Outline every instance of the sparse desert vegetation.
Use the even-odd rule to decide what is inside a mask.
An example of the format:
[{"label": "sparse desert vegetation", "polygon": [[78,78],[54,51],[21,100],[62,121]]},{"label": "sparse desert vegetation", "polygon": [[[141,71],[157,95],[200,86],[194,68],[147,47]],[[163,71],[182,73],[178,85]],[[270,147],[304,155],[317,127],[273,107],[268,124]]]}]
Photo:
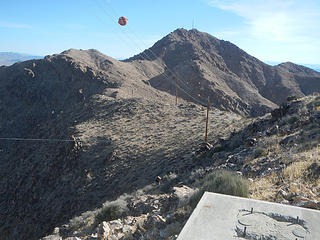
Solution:
[{"label": "sparse desert vegetation", "polygon": [[[0,235],[4,240],[47,239],[55,237],[59,239],[78,238],[85,240],[93,238],[138,239],[174,239],[192,212],[190,197],[199,198],[204,191],[212,191],[312,208],[319,208],[319,140],[320,98],[317,94],[307,95],[319,89],[320,73],[289,62],[272,67],[251,56],[231,43],[196,30],[177,29],[156,43],[150,49],[158,55],[146,60],[145,52],[122,61],[111,58],[93,49],[87,50],[70,49],[59,54],[49,55],[40,60],[32,60],[0,68],[0,126],[0,136],[11,137],[10,141],[0,141],[0,222],[5,222],[0,227]],[[206,105],[209,97],[210,101],[208,142],[204,143],[204,134],[206,123]],[[177,105],[175,94],[178,88]],[[180,76],[175,83],[175,75]]]},{"label": "sparse desert vegetation", "polygon": [[216,171],[211,173],[207,175],[202,179],[198,181],[197,185],[199,189],[190,199],[190,206],[194,209],[204,193],[205,191],[237,196],[244,197],[248,197],[249,191],[249,186],[247,180],[233,172],[228,171],[224,170],[219,170],[221,171]]},{"label": "sparse desert vegetation", "polygon": [[[84,219],[83,222],[91,223],[84,228],[79,226],[77,231],[69,231],[69,236],[88,236],[88,232],[92,232],[96,229],[97,234],[107,234],[103,229],[109,229],[107,233],[120,238],[125,236],[129,239],[137,239],[139,235],[150,239],[175,239],[205,191],[213,192],[251,198],[316,209],[320,209],[320,148],[319,144],[320,136],[319,128],[320,116],[318,109],[305,110],[316,100],[316,96],[310,96],[291,102],[284,116],[275,119],[269,114],[257,119],[243,119],[242,123],[237,123],[240,127],[235,131],[229,133],[228,137],[222,139],[216,138],[210,149],[198,151],[185,155],[193,166],[191,172],[185,171],[163,175],[147,189],[121,198],[122,206],[128,206],[120,215],[114,215],[110,203],[106,204],[101,208],[96,210],[95,214],[91,214],[90,221]],[[293,116],[298,120],[292,121]],[[93,221],[98,217],[99,221]],[[118,219],[110,220],[117,217]]]}]

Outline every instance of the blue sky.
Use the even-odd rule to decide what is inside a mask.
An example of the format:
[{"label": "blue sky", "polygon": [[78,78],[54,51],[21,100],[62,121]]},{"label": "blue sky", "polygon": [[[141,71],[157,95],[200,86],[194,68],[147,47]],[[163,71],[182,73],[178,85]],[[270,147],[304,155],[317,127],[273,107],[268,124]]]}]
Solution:
[{"label": "blue sky", "polygon": [[[112,57],[120,59],[129,57],[140,52],[177,28],[191,29],[193,24],[198,30],[206,32],[221,39],[227,40],[237,45],[250,54],[264,61],[283,62],[288,61],[307,64],[320,64],[320,0],[314,0],[187,0],[163,0],[159,1],[147,0],[15,0],[7,1],[3,0],[0,9],[0,52],[10,51],[42,55],[58,53],[70,48],[85,49],[94,48]],[[127,27],[121,27],[116,23],[119,16],[125,16],[129,19]]]}]

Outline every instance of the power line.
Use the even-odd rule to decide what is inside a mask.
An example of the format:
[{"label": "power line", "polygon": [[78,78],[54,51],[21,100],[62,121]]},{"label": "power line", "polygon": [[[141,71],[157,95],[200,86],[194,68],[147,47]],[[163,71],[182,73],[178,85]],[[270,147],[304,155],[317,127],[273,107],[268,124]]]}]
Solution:
[{"label": "power line", "polygon": [[92,142],[109,143],[112,141],[111,139],[107,140],[82,140],[78,138],[74,139],[53,139],[43,138],[45,139],[37,138],[18,138],[14,137],[10,138],[0,137],[0,140],[7,141],[32,141],[49,142],[78,142],[85,143]]},{"label": "power line", "polygon": [[[152,61],[150,57],[144,52],[148,51],[152,54],[155,59],[157,59],[158,58],[155,53],[150,49],[152,48],[147,48],[143,41],[141,40],[140,39],[134,31],[132,31],[130,25],[126,26],[126,27],[144,46],[144,47],[146,50],[144,51],[139,48],[140,50],[141,51],[150,58],[150,61]],[[202,105],[206,106],[206,103],[203,102],[196,98],[191,95],[178,85],[178,88],[187,95],[194,100]],[[176,73],[169,68],[165,63],[163,63],[166,68],[178,81],[183,84],[185,88],[188,88],[181,79],[177,77]],[[109,1],[105,1],[108,6],[113,12],[115,15],[119,15],[113,7],[107,2]],[[175,84],[165,73],[162,73],[165,78],[170,81],[172,85],[176,85]],[[130,36],[128,37],[132,40]],[[105,12],[107,12],[106,9]],[[108,15],[110,16],[109,13]],[[116,21],[115,23],[117,24]]]},{"label": "power line", "polygon": [[13,141],[44,141],[51,142],[49,141],[54,142],[82,142],[81,140],[63,139],[47,139],[31,138],[0,138],[0,140]]},{"label": "power line", "polygon": [[[146,58],[148,60],[153,64],[157,65],[157,63],[153,62],[151,57],[145,52],[149,51],[153,56],[156,60],[158,58],[156,55],[150,48],[145,50],[145,51],[141,49],[137,44],[125,31],[120,31],[122,32],[132,41],[141,52]],[[186,91],[178,85],[178,89],[184,93],[196,102],[202,105],[206,106],[207,104],[196,98],[191,95]],[[103,6],[101,6],[99,2],[95,1],[103,10],[111,20],[112,21],[121,29],[123,27],[118,26],[117,22],[112,15],[110,15],[108,11],[105,10]],[[164,65],[169,72],[170,73],[181,83],[186,87],[184,88],[189,88],[189,87],[185,85],[183,81],[179,78],[177,76],[167,65],[163,62]],[[175,86],[175,82],[171,80],[169,76],[164,72],[159,74],[163,75],[173,86]],[[144,45],[145,45],[134,32],[133,32],[129,26],[126,26],[133,35]],[[108,2],[106,2],[111,10],[115,13],[114,14],[118,15],[118,14],[112,7]]]},{"label": "power line", "polygon": [[[134,45],[135,43],[135,47],[137,47],[139,51],[143,52],[142,51],[141,48],[137,45],[135,41],[134,42],[132,38],[123,31],[123,27],[120,27],[117,22],[112,15],[110,15],[108,11],[106,11],[104,7],[100,5],[100,3],[96,0],[95,1],[95,3],[103,10],[113,23],[115,23],[115,27],[116,25],[120,30],[122,33],[126,34],[127,38],[121,38],[123,39],[127,42],[133,43]],[[148,59],[149,57],[150,56],[146,55],[147,59],[151,61],[151,59]],[[128,37],[131,41],[132,42],[128,41]],[[102,24],[106,24],[104,23],[102,22]],[[96,15],[95,15],[96,17],[98,16]],[[101,20],[100,17],[99,19]]]},{"label": "power line", "polygon": [[[0,140],[9,141],[32,141],[53,142],[89,142],[88,140],[86,141],[78,139],[52,139],[44,138],[46,139],[34,138],[10,138],[0,137]],[[157,62],[156,62],[158,58],[156,55],[150,48],[145,50],[141,50],[139,46],[137,44],[126,32],[122,31],[136,46],[146,58],[148,60],[153,64],[158,65]],[[197,99],[191,95],[182,88],[172,80],[170,78],[165,72],[160,73],[160,75],[162,75],[174,86],[175,86],[188,96],[194,100],[202,105],[209,107],[209,105],[204,103],[198,99]],[[172,74],[176,80],[177,81],[181,82],[186,88],[188,88],[181,79],[177,77],[177,74],[173,71],[163,62],[164,67],[168,70],[168,72]],[[108,12],[102,7],[102,8],[109,18],[120,28],[121,28],[118,24]],[[127,26],[131,33],[144,45],[145,45],[133,31]],[[101,18],[96,14],[92,12],[91,12],[98,20],[102,22],[103,26],[105,24]],[[155,60],[155,61],[152,61],[152,59],[147,53],[148,50],[153,56]],[[95,142],[106,142],[110,143],[110,140],[104,141],[99,140]],[[112,11],[117,14],[115,10],[107,3]],[[102,6],[96,1],[100,7]],[[126,42],[129,39],[125,39]]]},{"label": "power line", "polygon": [[[90,7],[88,7],[81,1],[83,0],[79,0],[79,1],[85,8],[85,9],[89,10],[87,11],[91,13],[90,14],[94,16],[102,25],[106,25],[106,23],[104,19],[99,16],[100,15],[96,13],[94,9],[90,9]],[[130,40],[129,42],[128,39],[124,38],[121,39],[125,42],[126,42],[127,45],[128,43],[131,44]],[[113,31],[112,29],[113,33],[116,33],[117,34],[114,29]],[[98,4],[100,7],[101,8],[100,4]],[[112,21],[114,22],[113,19]]]}]

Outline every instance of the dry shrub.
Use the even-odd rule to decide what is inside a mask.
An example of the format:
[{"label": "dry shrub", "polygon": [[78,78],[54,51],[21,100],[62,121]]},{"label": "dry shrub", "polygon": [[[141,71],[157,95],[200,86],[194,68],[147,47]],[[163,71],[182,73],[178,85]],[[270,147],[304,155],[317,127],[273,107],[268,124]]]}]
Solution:
[{"label": "dry shrub", "polygon": [[255,199],[262,200],[272,201],[273,200],[273,196],[276,194],[277,190],[276,183],[280,181],[279,178],[278,174],[274,173],[272,173],[266,177],[254,179],[250,184],[250,197]]},{"label": "dry shrub", "polygon": [[249,186],[247,180],[240,176],[232,172],[223,170],[225,171],[216,171],[208,175],[198,183],[200,186],[199,191],[194,194],[191,198],[189,203],[192,208],[195,208],[205,191],[219,193],[223,194],[243,197],[247,197],[249,194]]},{"label": "dry shrub", "polygon": [[253,153],[253,157],[256,158],[267,155],[267,150],[261,147],[257,147],[254,151]]},{"label": "dry shrub", "polygon": [[312,164],[308,161],[298,161],[300,162],[295,162],[288,166],[283,170],[283,178],[291,182],[301,178],[305,175],[307,168]]},{"label": "dry shrub", "polygon": [[116,205],[110,205],[102,208],[98,214],[97,214],[95,219],[97,223],[100,223],[104,221],[111,221],[120,218],[123,212],[120,206]]}]

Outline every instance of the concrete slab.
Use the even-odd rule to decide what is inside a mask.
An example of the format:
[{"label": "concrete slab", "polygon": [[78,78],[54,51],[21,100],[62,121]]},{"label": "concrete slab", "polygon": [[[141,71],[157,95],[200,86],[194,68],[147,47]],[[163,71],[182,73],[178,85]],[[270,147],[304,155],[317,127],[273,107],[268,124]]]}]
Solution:
[{"label": "concrete slab", "polygon": [[219,194],[206,192],[203,196],[179,235],[178,240],[219,240],[238,239],[261,240],[320,240],[320,211],[280,204],[261,201]]}]

